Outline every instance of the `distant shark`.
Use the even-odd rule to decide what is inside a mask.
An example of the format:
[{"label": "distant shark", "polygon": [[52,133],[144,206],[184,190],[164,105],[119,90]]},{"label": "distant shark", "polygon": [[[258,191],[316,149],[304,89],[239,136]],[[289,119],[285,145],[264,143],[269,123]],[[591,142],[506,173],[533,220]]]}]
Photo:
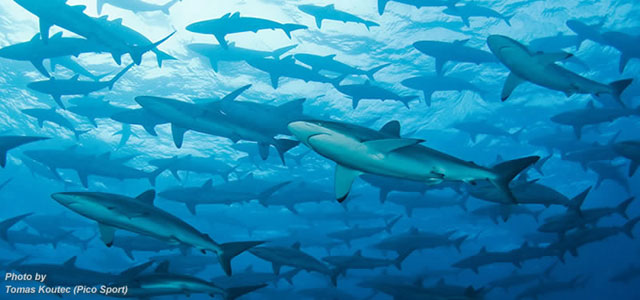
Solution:
[{"label": "distant shark", "polygon": [[75,192],[55,193],[51,195],[53,199],[64,206],[81,215],[98,222],[102,241],[108,246],[112,245],[116,229],[121,229],[167,241],[176,244],[183,244],[196,248],[202,252],[211,251],[217,254],[221,266],[229,277],[232,273],[230,261],[234,257],[246,250],[262,243],[263,242],[235,242],[223,244],[218,244],[207,235],[200,232],[190,225],[178,218],[154,206],[155,191],[149,190],[134,198],[113,194],[94,192]]},{"label": "distant shark", "polygon": [[228,46],[225,37],[228,34],[250,31],[256,32],[260,30],[269,29],[281,29],[291,39],[291,32],[297,30],[306,29],[307,26],[296,24],[284,24],[265,19],[250,17],[241,17],[239,12],[235,12],[234,14],[228,13],[220,18],[193,23],[187,26],[186,29],[191,32],[205,34],[210,34],[214,35],[219,44],[225,48]]},{"label": "distant shark", "polygon": [[294,54],[295,59],[311,67],[313,71],[318,72],[322,70],[325,70],[341,74],[366,75],[370,80],[374,80],[374,74],[384,68],[391,64],[384,64],[367,70],[363,70],[356,68],[335,60],[335,55],[330,55],[324,56],[309,54]]},{"label": "distant shark", "polygon": [[490,182],[515,203],[516,201],[509,187],[509,183],[515,176],[538,160],[539,156],[531,156],[504,162],[489,169],[421,145],[424,140],[400,137],[400,125],[398,121],[392,121],[386,124],[378,131],[351,124],[327,121],[297,121],[289,124],[290,131],[304,144],[319,154],[337,163],[335,175],[335,185],[336,199],[341,202],[345,200],[356,177],[364,173],[401,178],[434,184],[446,181],[459,181],[472,183],[481,180],[486,180]]},{"label": "distant shark", "polygon": [[401,3],[418,8],[425,7],[451,7],[461,0],[378,0],[378,11],[380,15],[382,15],[388,2],[394,2]]},{"label": "distant shark", "polygon": [[469,17],[477,17],[496,18],[501,19],[509,26],[511,26],[510,20],[512,16],[505,16],[494,10],[490,8],[486,7],[479,6],[474,4],[466,4],[462,5],[450,6],[442,11],[446,14],[454,16],[459,16],[462,20],[466,27],[470,27]]},{"label": "distant shark", "polygon": [[75,75],[70,79],[56,79],[52,77],[48,80],[31,82],[26,86],[29,88],[39,92],[51,95],[56,102],[61,108],[65,108],[61,98],[62,95],[86,95],[92,92],[107,88],[112,89],[115,82],[123,76],[134,64],[130,64],[108,81],[87,81],[79,80],[79,75]]},{"label": "distant shark", "polygon": [[625,79],[606,84],[599,83],[581,76],[559,66],[555,62],[573,56],[567,52],[544,53],[533,53],[522,44],[508,37],[500,35],[490,35],[487,40],[488,46],[496,56],[511,72],[506,81],[501,94],[502,102],[507,99],[515,88],[523,82],[528,81],[550,89],[564,92],[568,96],[575,94],[611,94],[621,105],[625,106],[620,97],[625,88],[630,85],[633,79]]},{"label": "distant shark", "polygon": [[555,123],[572,126],[575,134],[579,140],[581,137],[582,128],[587,125],[595,125],[607,122],[612,122],[619,118],[630,116],[640,116],[640,108],[632,109],[624,107],[622,108],[596,108],[592,100],[590,101],[585,108],[581,109],[566,111],[558,114],[551,117],[551,121]]},{"label": "distant shark", "polygon": [[334,82],[334,87],[340,92],[348,96],[352,99],[352,108],[356,109],[360,101],[364,99],[379,100],[395,100],[403,103],[405,107],[409,108],[409,102],[419,97],[414,95],[410,96],[401,96],[393,92],[378,86],[372,85],[368,79],[364,84],[358,84],[340,85]]},{"label": "distant shark", "polygon": [[280,58],[280,56],[298,46],[296,45],[287,46],[271,51],[262,51],[249,49],[235,46],[235,42],[229,42],[226,48],[220,45],[212,44],[196,43],[187,45],[188,49],[208,59],[213,70],[218,72],[218,63],[221,61],[245,61],[262,58],[269,57],[276,59]]},{"label": "distant shark", "polygon": [[47,121],[55,124],[61,127],[65,128],[74,133],[77,140],[81,136],[79,135],[88,132],[86,131],[77,130],[71,123],[68,119],[56,112],[55,108],[44,109],[40,108],[35,108],[33,109],[25,109],[21,111],[27,115],[28,115],[37,119],[38,125],[41,129],[44,125],[44,122]]},{"label": "distant shark", "polygon": [[169,16],[169,9],[178,2],[183,0],[171,0],[162,5],[153,4],[138,0],[97,0],[96,6],[98,15],[102,14],[103,5],[107,4],[136,13],[158,11],[160,11]]},{"label": "distant shark", "polygon": [[368,30],[374,26],[379,26],[379,24],[372,21],[369,21],[347,12],[335,9],[334,4],[324,6],[306,5],[299,5],[298,9],[305,13],[310,15],[315,18],[318,29],[320,29],[322,24],[322,20],[332,20],[341,21],[345,23],[350,22],[359,23],[365,25]]},{"label": "distant shark", "polygon": [[413,45],[417,50],[427,55],[435,58],[436,74],[442,75],[444,64],[449,61],[474,63],[476,64],[497,62],[496,58],[488,52],[464,45],[470,40],[466,39],[464,40],[457,40],[452,42],[432,41],[428,40],[415,42]]},{"label": "distant shark", "polygon": [[6,160],[7,152],[12,149],[22,145],[42,140],[50,139],[48,137],[22,136],[0,136],[0,167],[4,168],[6,164]]},{"label": "distant shark", "polygon": [[419,76],[406,79],[401,82],[402,85],[409,88],[423,91],[425,103],[428,107],[431,105],[433,93],[437,91],[471,91],[480,95],[484,100],[486,92],[475,85],[465,80],[454,77],[435,75],[437,76]]}]

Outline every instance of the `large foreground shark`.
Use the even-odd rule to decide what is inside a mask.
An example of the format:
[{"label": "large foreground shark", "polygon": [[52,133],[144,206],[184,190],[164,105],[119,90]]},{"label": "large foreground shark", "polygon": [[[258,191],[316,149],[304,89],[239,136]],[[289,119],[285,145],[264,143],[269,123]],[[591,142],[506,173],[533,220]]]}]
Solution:
[{"label": "large foreground shark", "polygon": [[487,40],[487,44],[496,57],[511,71],[504,85],[501,96],[502,101],[506,100],[517,86],[526,81],[551,89],[564,92],[568,96],[575,94],[611,94],[620,104],[624,105],[620,98],[622,92],[631,83],[633,79],[625,79],[606,84],[599,83],[581,76],[559,66],[554,62],[571,57],[571,54],[564,52],[545,53],[539,52],[534,53],[522,44],[508,37],[500,35],[490,35]]},{"label": "large foreground shark", "polygon": [[345,200],[356,177],[364,173],[401,178],[434,184],[446,181],[459,181],[472,183],[481,180],[487,180],[493,184],[512,201],[517,202],[509,187],[509,183],[517,174],[537,161],[540,157],[532,156],[508,161],[498,164],[492,168],[483,167],[471,162],[462,160],[442,152],[420,145],[424,140],[400,137],[400,125],[398,121],[392,121],[386,124],[378,131],[355,125],[343,123],[326,121],[297,121],[289,124],[289,129],[301,142],[319,154],[337,163],[335,174],[335,187],[336,197],[339,202]]},{"label": "large foreground shark", "polygon": [[54,200],[81,215],[98,222],[102,241],[108,246],[112,245],[116,229],[125,230],[177,244],[184,244],[198,249],[204,253],[208,251],[215,252],[218,256],[219,262],[226,274],[230,276],[232,272],[230,263],[231,259],[246,250],[262,243],[253,241],[247,242],[236,242],[221,244],[217,243],[207,235],[202,233],[190,225],[178,218],[154,206],[155,191],[149,190],[134,198],[120,195],[96,192],[73,192],[55,193],[51,195]]}]

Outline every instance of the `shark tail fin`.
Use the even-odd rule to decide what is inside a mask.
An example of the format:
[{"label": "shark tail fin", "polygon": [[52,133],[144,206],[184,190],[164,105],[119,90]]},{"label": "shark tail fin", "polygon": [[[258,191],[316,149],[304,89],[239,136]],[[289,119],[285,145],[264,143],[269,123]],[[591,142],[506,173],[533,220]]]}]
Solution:
[{"label": "shark tail fin", "polygon": [[381,26],[377,23],[372,21],[365,21],[367,20],[363,21],[363,24],[366,26],[367,30],[370,30],[370,26],[371,27]]},{"label": "shark tail fin", "polygon": [[392,64],[388,63],[386,64],[385,64],[378,66],[366,71],[366,75],[371,81],[375,81],[374,76],[375,73],[388,66]]},{"label": "shark tail fin", "polygon": [[287,139],[276,139],[274,143],[274,145],[276,148],[283,164],[285,164],[284,154],[289,150],[295,147],[299,144],[299,143],[300,142]]},{"label": "shark tail fin", "polygon": [[231,265],[231,259],[238,255],[247,250],[263,243],[263,241],[248,241],[244,242],[234,242],[219,244],[220,252],[217,253],[220,264],[227,276],[231,276],[232,272]]},{"label": "shark tail fin", "polygon": [[497,178],[490,179],[491,183],[494,185],[513,202],[516,203],[517,201],[514,196],[509,187],[510,181],[521,172],[539,160],[541,158],[538,156],[530,156],[522,158],[506,161],[498,164],[493,167],[492,170],[495,174]]},{"label": "shark tail fin", "polygon": [[156,180],[159,175],[167,169],[165,168],[157,168],[157,169],[149,173],[147,173],[148,179],[151,185],[154,186],[156,185]]},{"label": "shark tail fin", "polygon": [[18,216],[7,219],[1,222],[0,223],[0,238],[3,240],[7,241],[8,238],[7,235],[8,230],[14,225],[22,220],[27,217],[33,214],[34,213],[27,213]]},{"label": "shark tail fin", "polygon": [[294,45],[292,45],[279,48],[271,52],[270,56],[274,58],[275,59],[279,59],[280,57],[281,56],[287,52],[297,47],[298,45],[296,44]]},{"label": "shark tail fin", "polygon": [[622,230],[627,236],[633,239],[634,238],[633,234],[633,230],[636,224],[640,221],[640,217],[635,217],[623,225]]},{"label": "shark tail fin", "polygon": [[567,210],[569,211],[573,211],[579,214],[581,214],[581,207],[589,193],[592,187],[589,187],[582,192],[574,197],[568,202],[567,206]]},{"label": "shark tail fin", "polygon": [[509,26],[511,27],[510,19],[511,21],[511,18],[515,15],[509,15],[511,16],[507,16],[503,17],[504,22]]},{"label": "shark tail fin", "polygon": [[174,57],[167,53],[160,50],[156,50],[155,52],[157,60],[157,63],[159,67],[162,67],[162,62],[165,60],[176,60],[178,59]]},{"label": "shark tail fin", "polygon": [[223,299],[227,300],[234,300],[239,297],[249,293],[267,286],[267,284],[259,284],[261,285],[243,286],[235,287],[226,289],[225,292]]},{"label": "shark tail fin", "polygon": [[108,82],[108,87],[110,91],[113,87],[116,81],[122,77],[133,65],[133,64],[134,63],[130,64],[117,74]]},{"label": "shark tail fin", "polygon": [[282,28],[286,35],[291,39],[291,32],[296,30],[307,29],[308,27],[304,25],[296,24],[288,23],[290,24],[283,24],[283,26]]},{"label": "shark tail fin", "polygon": [[386,5],[390,0],[378,0],[378,9],[379,15],[382,15],[384,12]]},{"label": "shark tail fin", "polygon": [[129,53],[132,59],[137,66],[141,63],[142,57],[143,54],[154,49],[161,44],[167,40],[177,32],[175,31],[173,32],[157,42],[148,45],[142,46],[134,46]]},{"label": "shark tail fin", "polygon": [[625,79],[621,80],[615,81],[609,84],[612,90],[612,95],[617,102],[624,107],[627,107],[624,103],[621,98],[621,95],[624,91],[633,81],[633,79]]},{"label": "shark tail fin", "polygon": [[389,221],[385,226],[385,231],[390,234],[393,227],[401,218],[401,216],[399,216]]},{"label": "shark tail fin", "polygon": [[103,6],[106,4],[106,1],[104,0],[97,0],[97,13],[99,16],[102,12],[102,10]]},{"label": "shark tail fin", "polygon": [[164,14],[168,15],[170,14],[169,9],[178,2],[182,0],[172,0],[167,3],[163,5],[162,4],[161,10]]},{"label": "shark tail fin", "polygon": [[290,184],[291,182],[292,181],[287,181],[275,185],[266,189],[259,194],[258,199],[260,203],[261,204],[266,207],[267,202],[266,202],[269,197],[270,197],[276,192],[285,186]]},{"label": "shark tail fin", "polygon": [[454,240],[453,243],[456,249],[460,254],[461,251],[461,246],[464,241],[468,238],[468,235],[464,235]]},{"label": "shark tail fin", "polygon": [[628,216],[626,212],[629,205],[634,201],[635,197],[631,197],[620,203],[616,208],[616,213],[617,213],[626,219],[628,219]]}]

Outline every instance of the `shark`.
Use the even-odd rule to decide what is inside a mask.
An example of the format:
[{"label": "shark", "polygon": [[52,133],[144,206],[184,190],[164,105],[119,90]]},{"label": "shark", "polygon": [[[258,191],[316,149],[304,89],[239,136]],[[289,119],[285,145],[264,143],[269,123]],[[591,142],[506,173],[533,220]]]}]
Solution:
[{"label": "shark", "polygon": [[171,37],[175,32],[171,34],[159,41],[150,45],[138,45],[134,42],[126,40],[110,31],[99,22],[99,18],[92,18],[84,13],[86,6],[82,5],[70,6],[63,0],[48,1],[44,2],[39,0],[13,0],[18,4],[39,18],[39,27],[41,37],[44,43],[49,43],[49,31],[52,26],[56,25],[104,46],[108,48],[112,56],[116,63],[120,64],[122,55],[129,54],[134,63],[140,65],[143,54],[151,50]]},{"label": "shark", "polygon": [[111,115],[111,119],[123,123],[123,125],[139,125],[143,127],[147,133],[153,136],[157,136],[157,132],[155,131],[155,127],[162,124],[169,123],[169,122],[162,119],[142,108],[138,108],[136,109],[129,109],[119,112],[115,113]]},{"label": "shark", "polygon": [[271,82],[274,89],[278,88],[280,77],[285,77],[297,79],[300,79],[306,82],[315,82],[337,84],[344,79],[345,75],[334,78],[325,77],[316,71],[308,68],[302,65],[297,64],[292,54],[281,59],[273,58],[257,58],[246,61],[252,67],[267,73],[270,75]]},{"label": "shark", "polygon": [[623,169],[622,171],[623,165],[621,164],[614,164],[610,162],[606,161],[595,161],[587,164],[588,168],[597,174],[598,178],[594,187],[597,189],[606,180],[610,180],[616,183],[625,189],[629,193],[631,193],[631,189],[628,178],[625,175]]},{"label": "shark", "polygon": [[628,62],[633,58],[640,59],[640,51],[633,45],[640,41],[640,36],[632,36],[622,32],[618,32],[610,31],[602,34],[602,38],[606,44],[615,48],[620,52],[619,68],[619,72],[623,73],[625,69]]},{"label": "shark", "polygon": [[8,233],[9,229],[18,223],[24,220],[33,214],[32,212],[29,213],[27,213],[8,218],[1,221],[0,222],[0,239],[7,241],[8,239]]},{"label": "shark", "polygon": [[465,39],[461,40],[456,40],[452,42],[434,41],[428,40],[415,42],[413,45],[416,49],[424,54],[435,58],[435,67],[437,75],[442,75],[445,63],[449,61],[456,62],[463,62],[479,64],[486,63],[492,63],[497,62],[496,58],[490,53],[473,47],[465,46],[469,39]]},{"label": "shark", "polygon": [[113,77],[111,80],[105,81],[89,81],[79,80],[79,75],[76,75],[69,79],[57,79],[52,76],[49,80],[37,81],[27,84],[27,87],[38,92],[51,95],[55,101],[61,108],[66,108],[60,96],[67,95],[87,95],[90,93],[107,88],[111,90],[118,79],[120,79],[134,64],[130,64]]},{"label": "shark", "polygon": [[328,55],[324,56],[311,54],[299,53],[292,56],[297,60],[311,67],[313,71],[318,72],[322,70],[330,71],[336,73],[354,75],[366,75],[370,80],[374,81],[374,74],[386,67],[390,65],[389,63],[380,65],[367,70],[363,70],[346,64],[335,59],[335,54]]},{"label": "shark", "polygon": [[95,53],[108,52],[109,48],[83,38],[69,37],[63,37],[62,32],[58,32],[51,37],[47,44],[42,41],[39,33],[34,36],[30,41],[15,44],[4,47],[0,49],[0,57],[20,61],[29,61],[40,73],[46,77],[50,77],[49,73],[43,65],[43,60],[71,56],[77,56],[84,53]]},{"label": "shark", "polygon": [[393,194],[388,197],[388,202],[404,207],[407,217],[411,218],[415,209],[440,209],[450,207],[458,207],[466,212],[467,210],[467,196],[458,197],[458,199],[453,199],[450,197],[444,197],[437,194],[414,195],[398,194]]},{"label": "shark", "polygon": [[460,0],[378,0],[378,9],[379,15],[383,15],[387,4],[390,2],[394,2],[416,7],[416,8],[427,7],[450,7],[455,5]]},{"label": "shark", "polygon": [[224,181],[229,181],[229,175],[234,172],[237,166],[231,166],[218,160],[214,157],[200,157],[189,155],[184,156],[175,156],[168,158],[163,158],[150,160],[149,164],[163,170],[168,170],[173,174],[176,179],[181,180],[178,172],[181,171],[215,175],[219,175]]},{"label": "shark", "polygon": [[395,218],[388,222],[385,226],[381,227],[360,227],[356,224],[351,228],[346,229],[327,233],[327,237],[334,239],[343,241],[348,247],[351,247],[351,241],[364,238],[370,237],[380,233],[385,232],[391,235],[391,230],[395,224],[399,221],[401,217],[400,216]]},{"label": "shark", "polygon": [[459,91],[457,92],[470,91],[479,94],[484,100],[486,92],[475,85],[465,80],[454,77],[439,75],[432,75],[430,76],[424,76],[412,77],[404,80],[400,83],[405,87],[421,91],[423,92],[425,104],[431,107],[432,97],[433,93],[439,91]]},{"label": "shark", "polygon": [[336,268],[332,272],[336,278],[340,274],[346,275],[347,270],[352,269],[357,269],[372,270],[378,268],[384,268],[393,265],[399,270],[402,270],[401,262],[403,261],[396,259],[392,259],[376,258],[363,256],[361,250],[357,250],[353,255],[347,256],[345,255],[324,257],[322,260],[334,266]]},{"label": "shark", "polygon": [[356,109],[360,101],[365,99],[370,100],[394,100],[403,103],[409,109],[409,102],[419,97],[414,95],[408,96],[401,96],[391,91],[375,85],[372,85],[368,79],[364,84],[355,84],[341,85],[337,83],[334,83],[334,87],[341,93],[351,98],[352,102],[352,108]]},{"label": "shark", "polygon": [[506,16],[490,8],[477,5],[473,4],[466,4],[462,5],[449,6],[442,11],[448,15],[460,17],[465,25],[465,26],[470,27],[470,18],[475,17],[496,18],[501,19],[509,26],[511,26],[510,20],[512,16]]},{"label": "shark", "polygon": [[477,136],[482,134],[486,135],[499,136],[509,137],[517,141],[521,132],[522,132],[524,128],[514,131],[513,133],[485,121],[479,120],[462,120],[464,121],[457,122],[451,125],[454,128],[461,132],[465,132],[469,135],[470,139],[475,144],[477,140]]},{"label": "shark", "polygon": [[386,238],[375,244],[372,247],[379,250],[386,251],[393,251],[397,253],[398,257],[397,257],[400,262],[404,261],[410,254],[417,250],[438,248],[439,247],[455,247],[460,253],[462,243],[469,237],[465,235],[455,238],[450,238],[457,232],[453,231],[450,231],[443,234],[437,233],[425,232],[420,230],[415,227],[411,227],[407,232],[401,234],[397,234]]},{"label": "shark", "polygon": [[250,285],[258,285],[271,282],[275,285],[282,279],[285,279],[289,284],[293,285],[293,278],[302,270],[298,269],[295,269],[276,275],[270,272],[258,272],[253,270],[253,266],[250,265],[241,273],[236,272],[232,277],[218,276],[211,279],[213,283],[224,288],[229,288]]},{"label": "shark", "polygon": [[49,139],[48,137],[26,136],[0,136],[0,167],[4,168],[6,166],[7,152],[12,149],[30,143]]},{"label": "shark", "polygon": [[493,288],[501,288],[507,292],[513,287],[520,286],[528,284],[532,282],[536,282],[542,280],[549,279],[552,272],[557,263],[554,263],[548,267],[542,272],[521,273],[515,270],[507,276],[491,281],[487,285]]},{"label": "shark", "polygon": [[318,28],[320,30],[323,20],[331,20],[340,21],[344,23],[350,22],[364,24],[369,31],[370,27],[379,26],[379,24],[372,21],[366,20],[348,12],[339,10],[335,8],[334,4],[330,4],[325,6],[305,5],[299,5],[298,9],[305,13],[314,17]]},{"label": "shark", "polygon": [[[278,134],[259,127],[251,126],[227,115],[220,111],[218,103],[195,104],[168,98],[164,98],[148,96],[139,96],[134,99],[147,111],[162,120],[171,124],[172,133],[175,146],[181,148],[185,132],[191,130],[213,135],[229,138],[234,142],[241,140],[253,141],[258,143],[258,147],[263,159],[266,159],[270,145],[274,145],[283,162],[285,153],[290,149],[298,145],[297,141],[273,137]],[[240,95],[249,86],[245,86],[225,96],[220,102],[228,101]]]},{"label": "shark", "polygon": [[563,291],[574,290],[580,287],[585,287],[585,286],[589,278],[584,278],[580,275],[568,281],[552,281],[548,280],[539,282],[537,285],[532,286],[525,289],[514,298],[518,300],[530,298],[533,299],[539,299],[543,295],[560,292]]},{"label": "shark", "polygon": [[595,125],[603,123],[612,122],[620,118],[634,116],[640,116],[640,107],[632,109],[626,107],[616,108],[605,107],[601,108],[596,108],[593,101],[589,101],[585,108],[567,111],[555,115],[550,118],[552,122],[564,125],[572,126],[574,133],[579,140],[582,135],[582,130],[584,126],[591,125]]},{"label": "shark", "polygon": [[133,254],[134,251],[147,252],[159,252],[165,250],[173,250],[180,249],[184,255],[188,255],[188,249],[183,246],[169,243],[168,242],[141,235],[115,235],[112,246],[123,250],[129,259],[135,261]]},{"label": "shark", "polygon": [[590,40],[597,43],[602,44],[606,44],[606,40],[602,37],[602,27],[604,24],[604,20],[597,24],[590,25],[583,22],[579,20],[574,19],[570,19],[565,22],[566,26],[583,40]]},{"label": "shark", "polygon": [[305,145],[319,154],[337,163],[335,175],[335,188],[336,198],[340,203],[347,198],[355,178],[364,173],[394,177],[435,184],[445,181],[460,181],[464,182],[489,181],[515,203],[516,201],[509,187],[509,183],[515,176],[538,160],[540,156],[531,156],[503,162],[491,168],[483,167],[422,145],[423,140],[400,137],[400,122],[391,120],[378,131],[352,124],[328,121],[297,121],[289,124],[290,131]]},{"label": "shark", "polygon": [[551,50],[552,51],[557,51],[564,48],[575,47],[576,52],[579,49],[584,39],[577,35],[571,35],[560,32],[555,35],[547,36],[534,39],[529,42],[529,47],[538,51],[543,51],[547,52]]},{"label": "shark", "polygon": [[46,280],[44,283],[49,286],[74,286],[80,284],[91,286],[116,282],[123,280],[129,280],[137,276],[148,268],[154,262],[148,262],[133,266],[125,270],[118,274],[108,273],[81,268],[76,265],[77,256],[73,256],[61,264],[41,263],[34,264],[16,263],[10,264],[11,269],[24,273],[34,274],[37,272],[46,272]]},{"label": "shark", "polygon": [[204,253],[208,251],[216,253],[221,267],[228,276],[232,275],[231,259],[248,249],[261,244],[261,241],[236,242],[221,244],[217,243],[210,237],[178,218],[154,206],[155,190],[149,190],[134,198],[115,194],[95,192],[69,192],[55,193],[50,196],[57,202],[75,212],[87,218],[97,221],[102,241],[109,247],[113,244],[115,231],[119,229],[152,237],[175,244],[183,244],[197,249]]},{"label": "shark", "polygon": [[638,277],[640,277],[640,267],[637,266],[632,264],[627,267],[621,271],[618,272],[609,278],[609,281],[614,282],[626,283],[637,278]]},{"label": "shark", "polygon": [[153,273],[137,276],[128,280],[116,282],[113,286],[117,286],[125,283],[128,287],[126,293],[120,294],[114,294],[113,296],[124,298],[149,298],[158,296],[177,295],[207,294],[211,296],[215,295],[219,295],[226,300],[234,300],[237,298],[266,286],[265,284],[250,286],[243,286],[224,289],[211,282],[189,275],[174,274],[169,272],[169,261],[160,263]]},{"label": "shark", "polygon": [[628,175],[630,177],[634,175],[637,169],[640,164],[640,141],[636,140],[632,140],[628,141],[624,141],[613,144],[612,147],[615,153],[621,156],[630,160]]},{"label": "shark", "polygon": [[[296,184],[290,184],[274,193],[268,197],[261,197],[257,199],[263,207],[278,206],[282,206],[294,214],[300,214],[296,208],[297,205],[305,203],[318,203],[326,201],[333,201],[334,198],[332,193],[327,192],[321,185],[310,184],[305,182],[300,182]],[[296,195],[296,197],[291,197],[291,195]]]},{"label": "shark", "polygon": [[507,222],[511,216],[516,215],[528,215],[534,218],[537,223],[539,216],[544,210],[532,211],[525,207],[517,205],[509,204],[494,204],[496,205],[483,206],[472,211],[471,210],[471,214],[476,216],[489,217],[497,225],[499,216],[503,221],[503,222]]},{"label": "shark", "polygon": [[61,66],[75,73],[76,74],[84,76],[95,81],[99,81],[111,73],[108,73],[97,75],[94,74],[75,61],[71,56],[61,56],[59,57],[52,58],[49,60],[50,64],[50,68],[52,72],[55,72],[57,66]]},{"label": "shark", "polygon": [[220,61],[245,61],[269,57],[276,59],[278,59],[287,52],[297,47],[298,44],[282,47],[272,51],[263,51],[240,47],[235,45],[235,42],[231,42],[225,47],[216,44],[196,43],[188,44],[187,48],[209,60],[212,69],[217,73],[219,70],[218,65]]},{"label": "shark", "polygon": [[57,125],[70,131],[75,135],[77,140],[81,134],[88,132],[89,131],[77,130],[75,127],[69,120],[62,115],[57,112],[56,108],[34,108],[32,109],[26,109],[22,110],[23,113],[29,116],[36,118],[39,127],[43,128],[45,122],[49,122]]},{"label": "shark", "polygon": [[120,135],[121,137],[119,142],[117,146],[117,149],[124,147],[131,136],[138,137],[138,135],[131,130],[131,128],[130,124],[123,123],[120,130],[114,133],[113,132],[113,136]]},{"label": "shark", "polygon": [[280,270],[282,266],[288,266],[299,269],[305,270],[309,272],[315,272],[326,275],[331,277],[333,286],[336,286],[335,278],[332,272],[327,265],[318,260],[312,256],[300,250],[300,243],[296,242],[291,247],[275,246],[261,246],[247,250],[257,257],[272,263],[273,270],[276,275],[280,274]]},{"label": "shark", "polygon": [[217,19],[206,20],[193,23],[187,26],[186,30],[191,32],[203,34],[212,34],[221,46],[226,48],[228,44],[225,38],[226,35],[236,33],[250,31],[256,32],[260,30],[271,29],[273,30],[280,29],[291,39],[291,31],[306,29],[309,27],[302,25],[289,23],[285,24],[270,20],[252,17],[248,17],[240,16],[239,12],[232,13],[234,14],[228,13]]},{"label": "shark", "polygon": [[[553,205],[558,205],[569,206],[576,201],[575,198],[571,200],[566,196],[552,188],[542,184],[536,179],[532,180],[518,180],[512,183],[511,188],[519,204],[540,204],[546,207]],[[475,198],[491,202],[502,204],[507,204],[511,201],[502,193],[493,186],[489,185],[479,185],[470,189],[469,190],[469,194]]]},{"label": "shark", "polygon": [[469,269],[478,275],[480,266],[484,266],[499,263],[510,263],[516,266],[520,266],[521,260],[518,256],[513,253],[508,252],[488,251],[484,246],[475,254],[462,259],[452,264],[453,267],[464,269]]},{"label": "shark", "polygon": [[625,106],[620,97],[622,93],[631,83],[633,79],[625,79],[606,84],[600,83],[581,76],[554,63],[573,56],[567,52],[539,53],[533,53],[524,45],[508,37],[500,35],[492,35],[487,38],[487,43],[490,49],[501,62],[511,71],[503,87],[501,95],[502,102],[508,99],[516,87],[526,81],[554,90],[563,92],[568,96],[575,94],[591,94],[595,95],[610,94],[623,106]]},{"label": "shark", "polygon": [[75,106],[71,106],[67,108],[67,110],[77,115],[87,118],[92,125],[97,128],[98,126],[95,119],[100,119],[109,118],[113,115],[122,112],[126,110],[126,108],[119,106],[112,105],[109,101],[105,101],[103,97],[98,98],[86,97],[80,98],[74,98],[72,104],[75,104]]},{"label": "shark", "polygon": [[139,0],[97,0],[96,6],[98,15],[102,14],[102,10],[105,4],[127,10],[137,14],[140,13],[147,12],[160,11],[166,15],[169,15],[169,9],[177,3],[183,0],[172,0],[168,1],[164,4],[160,5],[146,2]]}]

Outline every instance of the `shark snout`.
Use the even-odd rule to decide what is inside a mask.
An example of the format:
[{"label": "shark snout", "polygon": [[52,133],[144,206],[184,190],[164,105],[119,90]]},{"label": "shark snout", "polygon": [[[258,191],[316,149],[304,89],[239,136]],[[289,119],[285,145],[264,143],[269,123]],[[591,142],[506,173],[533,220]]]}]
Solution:
[{"label": "shark snout", "polygon": [[74,197],[72,194],[68,193],[55,193],[51,195],[51,197],[52,199],[61,204],[66,206],[73,202]]},{"label": "shark snout", "polygon": [[308,137],[318,133],[317,127],[315,124],[305,121],[295,121],[288,124],[288,128],[291,133],[297,138],[301,141],[306,142]]},{"label": "shark snout", "polygon": [[508,37],[500,35],[490,35],[487,39],[487,44],[491,51],[495,54],[499,53],[501,49],[508,47],[509,47],[515,44],[514,40]]}]

